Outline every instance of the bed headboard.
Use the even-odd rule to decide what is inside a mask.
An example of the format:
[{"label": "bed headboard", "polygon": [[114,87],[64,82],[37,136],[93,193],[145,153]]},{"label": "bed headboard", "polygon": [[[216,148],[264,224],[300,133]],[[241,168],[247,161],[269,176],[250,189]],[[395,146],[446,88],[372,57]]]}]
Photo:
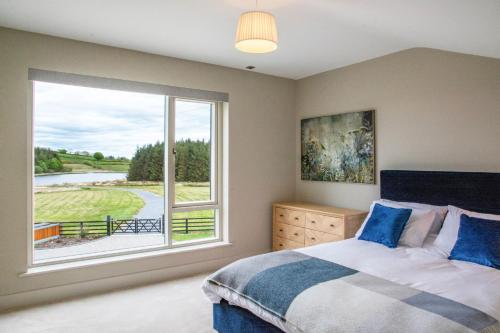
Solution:
[{"label": "bed headboard", "polygon": [[468,172],[417,171],[387,170],[382,170],[380,175],[381,185],[381,198],[397,201],[425,203],[436,205],[452,205],[466,209],[483,213],[500,214],[500,173]]}]

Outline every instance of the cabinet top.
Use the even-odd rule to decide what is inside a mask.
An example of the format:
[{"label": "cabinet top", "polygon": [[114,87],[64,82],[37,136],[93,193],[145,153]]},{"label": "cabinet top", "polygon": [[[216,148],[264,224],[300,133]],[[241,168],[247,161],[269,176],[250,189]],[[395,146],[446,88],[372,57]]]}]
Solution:
[{"label": "cabinet top", "polygon": [[319,213],[324,214],[349,216],[356,215],[365,215],[368,213],[365,211],[357,210],[355,209],[343,208],[331,206],[314,204],[310,203],[302,202],[278,202],[273,204],[274,207],[285,208],[289,209],[300,210]]}]

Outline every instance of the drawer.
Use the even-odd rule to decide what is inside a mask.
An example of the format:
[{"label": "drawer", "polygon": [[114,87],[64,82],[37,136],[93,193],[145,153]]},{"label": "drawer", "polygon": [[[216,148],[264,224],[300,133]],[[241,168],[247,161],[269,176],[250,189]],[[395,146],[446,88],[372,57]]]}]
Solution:
[{"label": "drawer", "polygon": [[275,221],[278,222],[294,225],[300,227],[304,227],[305,225],[305,212],[282,208],[276,207],[275,212]]},{"label": "drawer", "polygon": [[287,214],[286,209],[280,208],[277,207],[275,210],[275,221],[277,222],[281,222],[286,223],[287,219]]},{"label": "drawer", "polygon": [[333,234],[344,236],[344,218],[333,217],[325,215],[310,213],[306,213],[306,228]]},{"label": "drawer", "polygon": [[339,235],[328,233],[323,232],[309,229],[305,229],[305,246],[310,246],[323,243],[329,242],[338,241],[343,239],[343,237]]},{"label": "drawer", "polygon": [[304,228],[305,224],[305,221],[306,213],[302,211],[298,211],[294,210],[286,209],[286,223],[289,224]]},{"label": "drawer", "polygon": [[279,237],[274,237],[273,240],[273,251],[286,250],[288,250],[300,248],[304,247],[304,244],[302,243],[295,242],[291,240],[286,239]]},{"label": "drawer", "polygon": [[303,244],[304,242],[305,233],[304,228],[299,227],[283,223],[275,223],[274,228],[274,235],[278,237],[288,239],[293,241],[298,242]]}]

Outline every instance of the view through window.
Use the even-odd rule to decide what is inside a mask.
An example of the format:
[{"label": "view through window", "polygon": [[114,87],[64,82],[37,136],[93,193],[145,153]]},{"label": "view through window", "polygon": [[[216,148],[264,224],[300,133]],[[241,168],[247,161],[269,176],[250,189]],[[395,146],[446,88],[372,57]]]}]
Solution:
[{"label": "view through window", "polygon": [[[113,252],[155,246],[173,246],[201,240],[209,240],[218,238],[219,203],[217,187],[218,178],[217,155],[217,103],[175,98],[161,95],[92,88],[35,81],[33,106],[34,118],[34,241],[33,262]],[[169,112],[173,113],[174,124],[168,124]],[[167,150],[169,134],[175,139]],[[172,165],[174,170],[168,170],[168,165]]]},{"label": "view through window", "polygon": [[[214,137],[215,116],[213,103],[179,100],[175,100],[175,176],[174,198],[175,198],[172,228],[172,233],[179,235],[173,238],[173,242],[198,238],[214,237],[214,231],[213,226],[217,215],[216,194],[215,159],[211,158],[215,155]],[[188,232],[190,222],[193,233]]]}]

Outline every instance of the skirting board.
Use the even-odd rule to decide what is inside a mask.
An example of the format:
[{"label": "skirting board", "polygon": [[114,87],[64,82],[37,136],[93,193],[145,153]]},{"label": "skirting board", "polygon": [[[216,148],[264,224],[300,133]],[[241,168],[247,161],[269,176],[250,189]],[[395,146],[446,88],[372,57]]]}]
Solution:
[{"label": "skirting board", "polygon": [[237,256],[228,257],[202,262],[136,273],[113,277],[71,284],[0,296],[0,311],[13,310],[18,308],[53,302],[61,301],[67,299],[90,295],[143,285],[165,281],[204,273],[208,274],[236,260],[246,257],[264,253],[269,251],[259,251]]}]

